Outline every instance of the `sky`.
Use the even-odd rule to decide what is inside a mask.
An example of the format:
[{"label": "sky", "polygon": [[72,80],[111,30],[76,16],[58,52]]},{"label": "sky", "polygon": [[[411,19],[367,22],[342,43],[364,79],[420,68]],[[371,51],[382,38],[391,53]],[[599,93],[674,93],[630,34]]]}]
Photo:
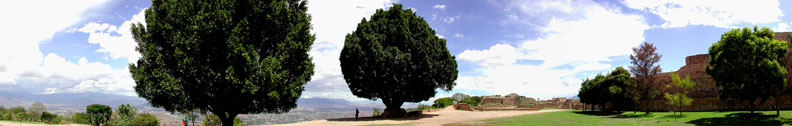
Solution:
[{"label": "sky", "polygon": [[[644,42],[653,43],[662,57],[659,63],[664,72],[676,71],[683,65],[685,56],[707,53],[709,46],[720,39],[720,35],[734,28],[759,26],[770,28],[777,32],[791,31],[792,16],[787,16],[784,12],[792,12],[792,1],[756,0],[752,1],[736,0],[601,0],[560,0],[556,1],[522,0],[313,0],[308,2],[308,12],[312,17],[312,32],[317,36],[309,53],[313,59],[315,73],[301,97],[335,98],[356,101],[366,100],[352,95],[343,79],[338,58],[344,42],[345,35],[352,32],[363,18],[367,18],[377,10],[391,7],[393,3],[403,4],[404,9],[411,9],[424,19],[437,32],[437,36],[447,40],[447,46],[451,54],[456,56],[459,72],[455,87],[450,91],[439,90],[434,98],[446,97],[458,92],[474,95],[504,95],[511,93],[542,99],[557,97],[569,97],[577,95],[582,80],[621,67],[629,66],[631,49]],[[150,6],[151,1],[139,0],[26,0],[22,1],[5,1],[0,4],[0,35],[0,91],[46,94],[90,92],[137,96],[133,88],[135,84],[127,68],[142,56],[134,50],[136,43],[128,29],[134,23],[146,23],[144,10]]]}]

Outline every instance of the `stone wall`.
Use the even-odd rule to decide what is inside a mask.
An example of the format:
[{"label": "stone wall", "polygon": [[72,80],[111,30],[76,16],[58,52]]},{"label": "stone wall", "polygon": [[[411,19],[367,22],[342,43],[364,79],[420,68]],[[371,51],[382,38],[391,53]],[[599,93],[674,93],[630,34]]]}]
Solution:
[{"label": "stone wall", "polygon": [[484,96],[486,97],[482,97],[482,102],[478,104],[480,105],[478,106],[489,104],[503,104],[503,101],[504,99],[496,97],[494,97]]},{"label": "stone wall", "polygon": [[520,104],[520,100],[530,100],[533,98],[517,97],[500,97],[488,96],[484,96],[486,97],[482,97],[482,102],[478,105],[494,104],[507,105],[511,106],[518,105]]},{"label": "stone wall", "polygon": [[[726,103],[718,99],[718,90],[715,84],[715,80],[705,72],[706,67],[709,60],[709,55],[705,54],[699,54],[686,57],[685,60],[686,65],[675,71],[683,79],[686,77],[690,76],[691,80],[695,82],[696,86],[687,95],[695,100],[693,101],[691,106],[680,108],[681,111],[701,111],[722,110],[741,109],[745,108],[750,104],[746,103]],[[650,102],[650,109],[653,111],[669,111],[673,110],[673,106],[668,105],[663,95],[671,91],[665,86],[672,83],[671,79],[669,75],[670,71],[665,73],[660,73],[654,77],[658,83],[653,84],[651,88],[659,90],[654,94],[656,98]],[[792,82],[792,72],[787,74],[787,89],[781,97],[780,104],[781,108],[792,108],[792,94],[789,90]],[[778,32],[773,39],[778,40],[786,41],[792,45],[787,36],[792,35],[792,32]],[[757,106],[758,109],[770,110],[775,103],[773,97],[771,99],[762,104]],[[792,51],[788,51],[785,57],[787,59],[786,68],[792,68]]]},{"label": "stone wall", "polygon": [[453,105],[456,110],[464,110],[473,111],[473,109],[470,105],[463,103],[459,103],[461,104],[455,104]]}]

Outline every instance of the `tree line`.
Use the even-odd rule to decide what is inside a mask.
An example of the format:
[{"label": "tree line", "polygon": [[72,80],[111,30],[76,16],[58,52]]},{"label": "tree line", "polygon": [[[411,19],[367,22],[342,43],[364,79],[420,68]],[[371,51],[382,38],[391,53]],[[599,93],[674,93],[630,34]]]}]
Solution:
[{"label": "tree line", "polygon": [[40,102],[34,102],[27,110],[21,106],[6,108],[0,105],[0,120],[26,121],[37,122],[41,122],[49,124],[68,124],[72,123],[81,124],[90,124],[96,126],[102,125],[107,126],[154,126],[158,125],[158,120],[153,114],[145,113],[137,113],[137,109],[127,104],[119,105],[114,114],[111,107],[105,105],[95,104],[86,106],[86,112],[74,113],[68,113],[64,115],[60,115],[48,112],[45,106]]},{"label": "tree line", "polygon": [[[704,71],[713,78],[718,91],[719,100],[729,103],[746,103],[749,111],[754,112],[756,104],[761,104],[772,98],[775,102],[776,114],[780,114],[779,97],[786,89],[786,75],[790,65],[784,58],[788,50],[787,41],[773,40],[775,33],[768,28],[760,28],[756,27],[752,28],[733,29],[723,34],[718,42],[712,44],[709,50],[709,60]],[[651,111],[648,106],[652,104],[662,104],[660,103],[651,103],[655,96],[660,90],[656,87],[665,88],[669,91],[663,95],[669,105],[674,106],[673,110],[677,112],[680,107],[692,105],[693,99],[686,95],[695,87],[696,83],[690,80],[690,75],[679,75],[675,73],[669,73],[672,82],[668,84],[660,84],[656,77],[661,70],[658,64],[662,55],[658,54],[653,44],[646,42],[633,49],[633,53],[630,57],[632,65],[629,72],[620,67],[606,75],[598,75],[591,79],[587,79],[582,82],[580,91],[578,95],[583,103],[590,105],[592,110],[596,107],[609,111],[636,110],[640,109],[648,115]]]}]

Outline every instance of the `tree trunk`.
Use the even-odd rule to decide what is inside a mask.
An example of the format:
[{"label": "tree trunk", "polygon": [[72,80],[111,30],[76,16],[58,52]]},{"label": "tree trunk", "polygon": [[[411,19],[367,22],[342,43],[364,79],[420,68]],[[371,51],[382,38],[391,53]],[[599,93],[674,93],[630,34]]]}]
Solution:
[{"label": "tree trunk", "polygon": [[649,109],[649,103],[650,101],[649,100],[645,100],[644,107],[645,114],[648,114],[646,115],[650,114]]},{"label": "tree trunk", "polygon": [[235,113],[217,112],[212,112],[216,115],[217,115],[221,122],[222,126],[233,126],[235,117],[238,115]]},{"label": "tree trunk", "polygon": [[750,108],[750,113],[753,114],[754,114],[754,107],[753,102],[748,103],[751,104],[748,106],[750,106],[749,110]]},{"label": "tree trunk", "polygon": [[779,95],[777,94],[775,97],[775,102],[776,114],[779,118],[780,116],[780,107],[778,103],[778,102],[780,99]]},{"label": "tree trunk", "polygon": [[386,106],[386,109],[383,111],[382,116],[387,118],[392,117],[404,117],[406,116],[406,112],[404,112],[401,108],[402,104],[403,106],[404,101],[400,101],[384,100],[383,98],[383,102]]}]

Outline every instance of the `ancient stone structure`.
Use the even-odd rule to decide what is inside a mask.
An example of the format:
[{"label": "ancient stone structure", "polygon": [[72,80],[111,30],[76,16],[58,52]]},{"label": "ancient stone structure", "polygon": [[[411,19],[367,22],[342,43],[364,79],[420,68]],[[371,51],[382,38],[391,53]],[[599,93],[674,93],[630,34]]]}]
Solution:
[{"label": "ancient stone structure", "polygon": [[487,111],[510,110],[536,110],[547,107],[565,109],[582,109],[584,105],[578,101],[580,100],[572,100],[564,98],[554,98],[551,100],[546,100],[538,102],[533,98],[523,96],[513,93],[509,94],[504,97],[494,96],[486,96],[482,97],[482,102],[475,108],[476,110]]},{"label": "ancient stone structure", "polygon": [[567,98],[559,97],[555,98],[551,98],[553,99],[550,101],[561,103],[563,103],[567,101]]},{"label": "ancient stone structure", "polygon": [[534,102],[536,101],[532,98],[521,96],[515,93],[511,93],[511,94],[504,96],[506,97],[490,96],[486,96],[482,97],[482,102],[478,104],[480,105],[493,104],[501,105],[514,106],[519,105],[523,103],[529,102]]},{"label": "ancient stone structure", "polygon": [[[685,59],[686,65],[675,71],[683,79],[688,76],[697,84],[688,95],[688,96],[694,99],[692,105],[683,108],[679,111],[705,111],[718,110],[741,109],[746,107],[748,103],[727,103],[718,99],[718,89],[715,84],[715,80],[705,72],[706,67],[709,61],[709,55],[705,54],[699,54],[686,57]],[[650,109],[653,111],[671,111],[672,107],[668,104],[663,95],[669,92],[669,89],[665,86],[672,83],[671,77],[669,75],[670,72],[656,74],[657,83],[653,84],[652,88],[658,90],[655,93],[655,99],[650,102]],[[785,91],[783,96],[780,99],[782,108],[792,108],[792,93]],[[774,40],[779,40],[786,41],[792,45],[789,40],[788,36],[792,35],[792,32],[780,32],[775,34]],[[771,109],[775,99],[771,99],[762,104],[758,105],[757,109],[763,109],[767,110]],[[787,66],[785,66],[788,70],[792,64],[792,51],[788,51],[785,57]],[[791,80],[792,74],[788,73],[787,76],[787,89],[789,90],[792,82]]]}]

